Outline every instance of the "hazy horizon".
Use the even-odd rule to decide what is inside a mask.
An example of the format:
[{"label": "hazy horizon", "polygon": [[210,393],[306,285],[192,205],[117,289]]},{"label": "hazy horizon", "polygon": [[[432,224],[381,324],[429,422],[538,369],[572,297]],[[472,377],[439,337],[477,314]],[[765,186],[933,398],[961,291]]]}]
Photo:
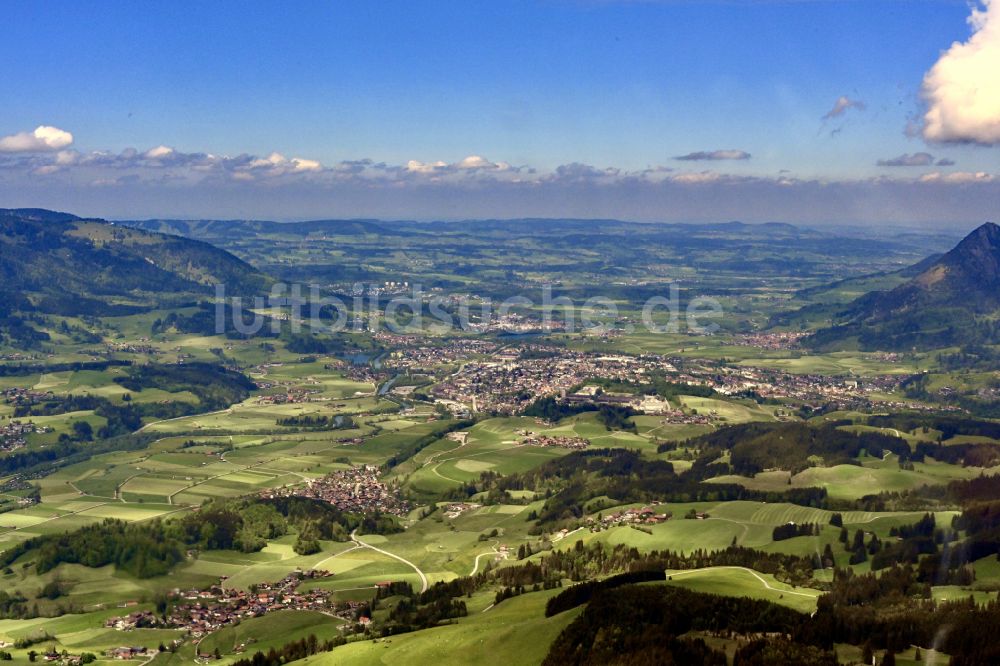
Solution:
[{"label": "hazy horizon", "polygon": [[503,6],[469,3],[459,11],[431,3],[403,4],[382,12],[366,7],[256,5],[248,12],[234,4],[149,6],[110,4],[98,15],[74,4],[10,4],[3,9],[14,30],[0,46],[9,98],[0,112],[0,204],[10,207],[40,206],[105,217],[278,218],[356,217],[435,219],[546,217],[602,217],[649,221],[776,221],[803,224],[885,224],[960,229],[994,218],[1000,196],[1000,96],[983,82],[1000,68],[1000,1],[876,2],[522,2]]}]

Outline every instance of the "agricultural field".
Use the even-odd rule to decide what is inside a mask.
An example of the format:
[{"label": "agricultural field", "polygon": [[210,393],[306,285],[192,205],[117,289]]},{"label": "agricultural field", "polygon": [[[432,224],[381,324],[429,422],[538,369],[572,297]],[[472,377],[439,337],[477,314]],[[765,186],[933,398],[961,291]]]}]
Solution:
[{"label": "agricultural field", "polygon": [[[1000,475],[1000,426],[948,392],[989,396],[995,379],[989,371],[944,368],[958,362],[930,352],[821,351],[801,346],[802,335],[829,312],[769,325],[789,307],[841,304],[868,287],[903,283],[898,274],[865,275],[872,268],[891,270],[920,254],[912,247],[897,247],[891,257],[829,257],[811,245],[797,254],[804,276],[750,276],[733,267],[749,259],[776,266],[781,255],[751,230],[706,230],[736,264],[702,247],[683,253],[651,246],[648,267],[623,266],[611,286],[591,261],[622,259],[616,243],[554,249],[531,233],[507,246],[503,233],[474,248],[478,263],[456,271],[468,239],[455,228],[384,235],[359,225],[356,233],[213,238],[259,266],[333,285],[344,275],[328,268],[332,257],[387,282],[430,275],[479,302],[508,293],[511,280],[541,284],[555,277],[568,296],[611,290],[620,313],[573,308],[608,325],[604,331],[541,330],[536,305],[519,309],[509,320],[520,336],[488,322],[482,332],[394,331],[373,318],[348,333],[294,328],[290,309],[273,303],[243,314],[271,317],[265,337],[214,331],[216,312],[195,300],[157,303],[136,314],[94,317],[46,315],[33,320],[50,338],[28,357],[1,366],[0,426],[30,419],[23,440],[0,454],[0,557],[13,553],[0,571],[3,611],[0,638],[22,664],[31,649],[97,654],[125,644],[152,650],[135,664],[233,663],[305,639],[346,643],[304,661],[325,664],[540,663],[558,634],[586,611],[583,605],[545,619],[545,603],[565,589],[672,556],[664,581],[642,584],[767,602],[811,616],[840,576],[886,575],[877,555],[909,543],[900,535],[933,518],[933,530],[918,555],[901,554],[906,567],[972,536],[962,519],[970,504],[959,495]],[[668,288],[678,278],[717,290],[728,315],[714,335],[636,330],[642,298]],[[145,611],[164,614],[189,600],[211,598],[211,589],[268,605],[212,629],[109,628],[107,620]],[[927,587],[927,599],[995,602],[1000,574],[994,553],[955,569],[944,565]],[[692,631],[732,657],[742,639]],[[104,534],[116,557],[72,540],[80,534]],[[316,603],[260,592],[288,582]],[[890,428],[873,417],[898,413],[920,419]],[[823,454],[788,451],[784,432]],[[839,644],[843,659],[860,659],[859,645]],[[537,264],[511,266],[509,253],[517,251]],[[759,451],[739,450],[744,438],[759,437]],[[831,277],[855,280],[825,289]],[[736,560],[703,567],[708,557]]]},{"label": "agricultural field", "polygon": [[913,470],[899,468],[897,459],[890,454],[884,459],[863,458],[861,465],[847,464],[835,465],[831,467],[812,467],[796,474],[784,471],[770,471],[758,473],[752,478],[730,475],[717,476],[707,481],[717,483],[735,483],[750,489],[764,491],[779,491],[789,488],[825,488],[831,498],[849,500],[858,499],[871,494],[874,488],[888,492],[896,492],[916,489],[924,486],[943,485],[956,480],[969,480],[984,475],[995,475],[1000,473],[1000,468],[961,467],[929,459],[925,462],[913,464]]},{"label": "agricultural field", "polygon": [[432,663],[445,665],[482,664],[540,663],[555,636],[577,616],[578,608],[550,618],[543,617],[545,603],[552,593],[538,592],[515,597],[487,610],[477,608],[482,602],[474,598],[469,605],[475,610],[455,623],[420,632],[371,641],[361,641],[336,649],[331,653],[305,659],[303,663],[319,666],[385,664],[418,665]]},{"label": "agricultural field", "polygon": [[768,574],[761,574],[746,568],[712,567],[710,568],[667,572],[669,584],[701,592],[716,594],[763,599],[806,613],[814,612],[820,592],[806,588],[796,589],[789,585],[778,581]]}]

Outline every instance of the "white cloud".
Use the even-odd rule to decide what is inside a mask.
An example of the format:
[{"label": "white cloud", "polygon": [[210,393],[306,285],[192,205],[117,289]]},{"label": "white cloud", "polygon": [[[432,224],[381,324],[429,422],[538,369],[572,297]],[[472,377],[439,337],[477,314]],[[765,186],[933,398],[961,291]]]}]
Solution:
[{"label": "white cloud", "polygon": [[964,184],[971,183],[989,183],[995,181],[995,176],[985,172],[957,172],[944,174],[939,172],[934,172],[925,175],[920,178],[920,182],[929,183]]},{"label": "white cloud", "polygon": [[265,158],[257,158],[251,161],[249,165],[250,168],[269,168],[280,165],[287,162],[287,158],[277,152],[273,152]]},{"label": "white cloud", "polygon": [[318,171],[322,169],[322,166],[320,162],[314,160],[295,157],[290,160],[294,171]]},{"label": "white cloud", "polygon": [[242,156],[238,158],[220,158],[210,155],[206,156],[213,168],[219,165],[224,169],[231,168],[234,172],[234,178],[241,180],[251,180],[255,174],[261,176],[280,176],[288,173],[317,172],[323,170],[323,165],[318,161],[299,157],[287,158],[279,152],[273,152],[265,158]]},{"label": "white cloud", "polygon": [[928,105],[923,120],[923,135],[928,141],[991,144],[1000,143],[1000,42],[1000,0],[983,0],[983,4],[973,8],[969,21],[973,33],[967,42],[955,42],[925,75],[921,94]]},{"label": "white cloud", "polygon": [[150,149],[144,153],[144,157],[148,159],[161,159],[173,156],[176,151],[172,148],[164,145],[160,145],[151,149]]},{"label": "white cloud", "polygon": [[674,182],[685,184],[699,184],[716,182],[723,178],[719,173],[708,171],[677,174],[670,179]]},{"label": "white cloud", "polygon": [[608,167],[602,169],[583,163],[575,162],[558,166],[553,173],[541,176],[540,180],[551,182],[585,184],[607,184],[617,182],[630,174],[618,168]]},{"label": "white cloud", "polygon": [[677,156],[673,159],[684,161],[707,161],[730,160],[747,160],[751,157],[750,153],[742,150],[728,149],[729,150],[700,151],[689,153],[685,155]]},{"label": "white cloud", "polygon": [[456,166],[462,169],[470,169],[491,168],[495,165],[488,160],[478,155],[471,155],[458,162]]},{"label": "white cloud", "polygon": [[406,165],[406,170],[411,172],[425,174],[432,173],[446,169],[448,165],[444,161],[439,161],[431,163],[427,163],[416,160],[409,160]]},{"label": "white cloud", "polygon": [[[654,164],[636,170],[571,162],[552,169],[514,166],[474,154],[453,162],[413,160],[402,164],[360,159],[325,165],[316,160],[274,153],[262,155],[244,154],[229,156],[157,146],[152,149],[80,152],[71,148],[48,152],[0,153],[0,194],[30,192],[71,192],[81,196],[107,197],[107,187],[143,203],[158,197],[165,211],[202,197],[211,211],[226,204],[237,209],[252,200],[267,209],[280,201],[322,212],[332,199],[356,202],[355,214],[405,216],[420,208],[424,217],[442,214],[485,216],[509,215],[636,217],[644,219],[691,218],[747,219],[750,215],[772,219],[860,219],[859,215],[894,221],[908,216],[922,220],[960,219],[952,210],[957,206],[969,220],[988,217],[1000,195],[1000,174],[983,172],[948,173],[943,159],[927,163],[929,174],[849,180],[803,180],[786,173],[775,177],[731,174],[720,170],[677,170]],[[920,153],[896,157],[884,162],[927,162]],[[729,150],[702,159],[739,159],[743,151]],[[397,209],[383,208],[391,200]],[[702,168],[719,162],[697,163]]]},{"label": "white cloud", "polygon": [[862,101],[858,100],[854,100],[847,96],[840,96],[835,102],[831,110],[824,115],[821,119],[826,120],[842,116],[850,109],[856,109],[860,111],[866,109],[866,104]]},{"label": "white cloud", "polygon": [[32,132],[22,132],[0,138],[0,152],[42,152],[59,150],[72,144],[74,135],[56,127],[41,125]]}]

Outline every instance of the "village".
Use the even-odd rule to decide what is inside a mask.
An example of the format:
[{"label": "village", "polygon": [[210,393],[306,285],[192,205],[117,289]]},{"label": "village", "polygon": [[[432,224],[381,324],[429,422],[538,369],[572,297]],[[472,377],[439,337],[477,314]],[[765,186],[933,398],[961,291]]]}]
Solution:
[{"label": "village", "polygon": [[55,395],[50,391],[40,391],[32,389],[20,387],[12,387],[3,390],[0,394],[6,404],[17,406],[26,406],[53,399]]},{"label": "village", "polygon": [[36,426],[30,422],[24,423],[13,419],[12,421],[0,423],[0,452],[10,452],[25,447],[27,444],[25,437],[30,434],[46,432],[44,428]]},{"label": "village", "polygon": [[807,332],[796,331],[792,332],[759,332],[737,335],[733,337],[733,345],[744,346],[773,351],[785,350],[798,348],[802,339],[808,336]]},{"label": "village", "polygon": [[524,410],[536,397],[563,394],[592,377],[623,381],[640,381],[651,367],[639,361],[638,357],[618,356],[601,356],[561,349],[548,349],[535,346],[503,348],[488,361],[468,362],[461,370],[433,388],[431,393],[436,397],[464,405],[472,411],[501,414],[515,414]]},{"label": "village", "polygon": [[536,434],[528,430],[521,430],[517,433],[522,437],[520,444],[526,446],[551,447],[564,448],[574,450],[582,450],[589,446],[590,441],[582,437],[570,436],[552,436]]},{"label": "village", "polygon": [[[444,378],[427,391],[435,401],[459,416],[477,413],[508,415],[521,413],[540,397],[553,396],[566,403],[618,404],[646,414],[666,416],[669,423],[707,423],[706,418],[671,406],[668,401],[657,396],[604,393],[587,384],[588,380],[597,379],[643,386],[655,375],[675,384],[709,388],[723,396],[789,401],[788,408],[797,408],[796,401],[815,407],[831,404],[839,408],[908,407],[920,409],[919,403],[891,399],[884,396],[897,391],[906,374],[885,374],[862,377],[791,373],[764,367],[731,365],[720,361],[646,354],[635,356],[602,354],[570,350],[560,347],[530,343],[499,348],[487,357],[467,361],[454,373]],[[430,372],[462,355],[449,353],[447,347],[422,347],[419,354],[420,363],[411,363],[410,350],[396,352],[391,363],[401,369],[420,369]],[[753,340],[758,345],[794,345],[797,338],[794,334],[780,334],[777,339]]]},{"label": "village", "polygon": [[647,506],[639,508],[631,508],[605,515],[600,514],[596,517],[590,516],[585,519],[591,531],[598,531],[616,526],[627,525],[653,525],[665,522],[672,518],[672,512],[657,513],[652,507]]},{"label": "village", "polygon": [[381,473],[377,466],[365,465],[344,470],[337,470],[319,479],[308,479],[305,484],[264,490],[260,496],[267,498],[298,496],[325,501],[343,511],[355,513],[368,513],[375,512],[403,516],[412,509],[411,504],[379,480]]},{"label": "village", "polygon": [[[173,590],[168,597],[172,603],[165,615],[158,615],[149,610],[136,611],[127,615],[108,618],[105,622],[105,627],[125,632],[145,628],[159,628],[180,629],[196,640],[225,626],[280,610],[309,610],[321,612],[353,622],[357,620],[356,613],[365,605],[361,602],[332,604],[327,591],[320,589],[302,591],[298,589],[303,581],[321,580],[334,575],[324,570],[305,570],[292,573],[276,583],[258,583],[245,590],[226,586],[226,577],[221,578],[219,583],[205,590]],[[117,647],[108,651],[106,656],[115,659],[133,659],[146,653],[145,647]],[[198,660],[217,659],[218,655],[198,653]]]},{"label": "village", "polygon": [[[27,443],[26,436],[33,434],[43,434],[52,430],[46,426],[39,426],[30,421],[15,419],[9,419],[5,416],[0,416],[0,452],[10,452],[25,447]],[[24,410],[28,406],[54,397],[51,392],[42,392],[17,387],[5,389],[0,395],[5,403]]]}]

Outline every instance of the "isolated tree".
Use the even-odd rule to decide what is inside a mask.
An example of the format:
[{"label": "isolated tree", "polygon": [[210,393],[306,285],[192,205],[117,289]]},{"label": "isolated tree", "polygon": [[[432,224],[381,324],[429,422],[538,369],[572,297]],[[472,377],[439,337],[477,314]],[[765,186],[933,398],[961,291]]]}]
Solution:
[{"label": "isolated tree", "polygon": [[75,421],[72,426],[76,439],[84,441],[92,441],[93,437],[93,429],[90,423],[86,421]]}]

